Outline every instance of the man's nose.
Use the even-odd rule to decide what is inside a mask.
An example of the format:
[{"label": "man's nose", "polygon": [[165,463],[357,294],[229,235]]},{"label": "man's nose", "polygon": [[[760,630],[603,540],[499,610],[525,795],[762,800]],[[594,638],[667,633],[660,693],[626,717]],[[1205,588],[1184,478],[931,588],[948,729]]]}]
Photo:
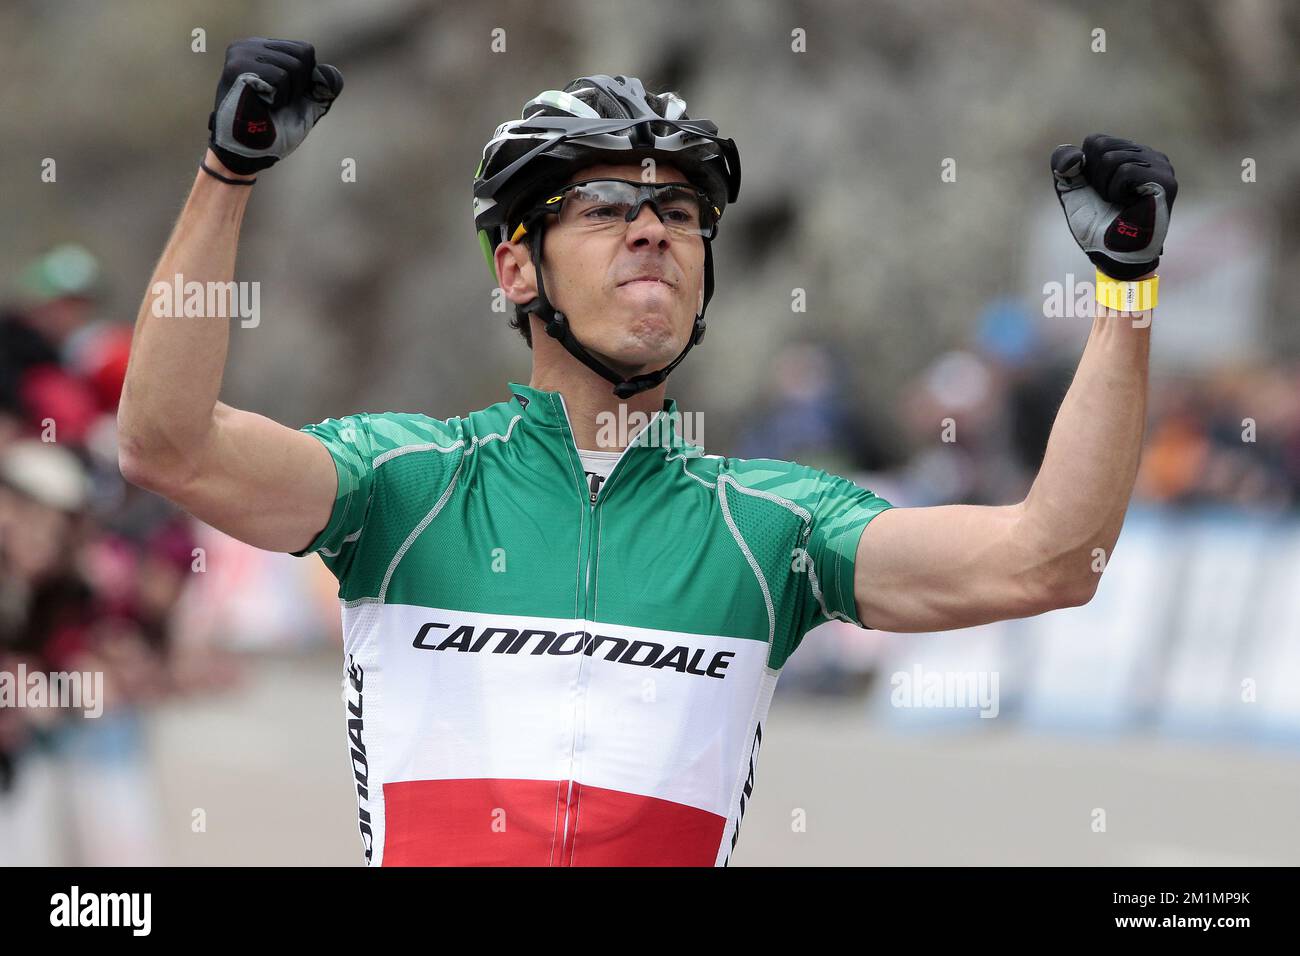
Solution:
[{"label": "man's nose", "polygon": [[641,239],[662,241],[668,238],[668,231],[648,202],[642,205],[637,215],[628,226],[627,235],[630,242],[636,242]]}]

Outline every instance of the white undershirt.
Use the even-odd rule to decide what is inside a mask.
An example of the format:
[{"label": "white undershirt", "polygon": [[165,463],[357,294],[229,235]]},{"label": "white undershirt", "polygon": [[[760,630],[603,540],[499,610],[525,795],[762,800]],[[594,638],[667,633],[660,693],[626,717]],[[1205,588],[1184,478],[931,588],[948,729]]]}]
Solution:
[{"label": "white undershirt", "polygon": [[578,449],[578,453],[587,477],[588,487],[592,502],[596,500],[600,488],[609,476],[622,453],[613,451],[586,450]]}]

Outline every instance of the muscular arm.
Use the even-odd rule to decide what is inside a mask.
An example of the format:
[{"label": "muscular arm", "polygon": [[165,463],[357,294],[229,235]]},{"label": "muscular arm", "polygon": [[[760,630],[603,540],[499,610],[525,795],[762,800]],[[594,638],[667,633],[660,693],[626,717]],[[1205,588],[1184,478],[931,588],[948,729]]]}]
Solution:
[{"label": "muscular arm", "polygon": [[1101,548],[1108,560],[1117,539],[1136,477],[1145,422],[1151,313],[1135,313],[1136,318],[1100,306],[1078,369],[1054,423],[1041,468],[1024,502],[1006,507],[954,506],[891,509],[871,520],[858,544],[854,591],[860,619],[874,628],[899,632],[946,630],[1036,614],[1089,601],[1101,578],[1093,571],[1094,549]]},{"label": "muscular arm", "polygon": [[[176,318],[153,315],[154,282],[172,283],[178,273],[184,282],[232,281],[241,222],[252,187],[226,185],[200,171],[181,215],[152,276],[136,321],[129,365],[118,413],[119,462],[123,475],[133,483],[163,495],[208,524],[254,546],[276,551],[293,551],[305,548],[328,521],[338,481],[330,455],[315,438],[256,414],[232,408],[218,401],[229,336],[229,318]],[[236,178],[209,150],[205,163],[225,176]]]}]

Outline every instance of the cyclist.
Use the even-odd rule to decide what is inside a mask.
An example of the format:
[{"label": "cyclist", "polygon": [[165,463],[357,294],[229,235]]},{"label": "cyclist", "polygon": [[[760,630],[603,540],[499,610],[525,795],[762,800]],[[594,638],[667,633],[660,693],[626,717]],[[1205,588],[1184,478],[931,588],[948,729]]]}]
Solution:
[{"label": "cyclist", "polygon": [[[1084,604],[1097,588],[1095,548],[1108,554],[1117,537],[1136,472],[1144,417],[1149,329],[1106,309],[1096,321],[1031,493],[1014,506],[898,508],[849,481],[796,463],[710,456],[683,435],[664,380],[704,334],[704,314],[714,289],[711,244],[741,182],[737,147],[672,93],[649,93],[636,78],[600,74],[537,95],[490,139],[474,179],[474,214],[483,249],[533,354],[529,384],[511,384],[499,404],[447,420],[416,413],[358,414],[294,430],[218,401],[229,323],[160,318],[152,292],[141,306],[119,419],[122,472],[216,527],[259,548],[320,556],[338,579],[344,629],[348,738],[364,854],[370,864],[727,864],[752,790],[769,703],[782,666],[808,630],[831,618],[891,631],[936,631]],[[251,182],[298,145],[342,89],[342,77],[303,42],[254,39],[231,44],[210,119],[210,146],[154,279],[229,282]],[[1121,296],[1148,290],[1176,188],[1164,154],[1096,135],[1052,155],[1058,193],[1076,238]],[[649,423],[610,444],[601,425],[637,414]]]}]

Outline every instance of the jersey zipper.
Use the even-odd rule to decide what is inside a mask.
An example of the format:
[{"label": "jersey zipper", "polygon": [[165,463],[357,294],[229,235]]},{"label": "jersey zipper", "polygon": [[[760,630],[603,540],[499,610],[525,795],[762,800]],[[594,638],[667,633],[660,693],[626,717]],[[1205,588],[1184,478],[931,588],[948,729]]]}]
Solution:
[{"label": "jersey zipper", "polygon": [[[625,447],[601,487],[607,493],[602,497],[600,490],[592,491],[587,486],[581,460],[563,396],[557,392],[556,396],[560,402],[566,429],[571,462],[577,467],[579,476],[577,487],[587,507],[587,529],[582,601],[584,630],[593,621],[594,611],[593,573],[598,573],[599,557],[597,547],[600,509],[631,445]],[[552,858],[551,865],[572,866],[577,833],[578,807],[580,800],[580,785],[575,782],[579,772],[586,713],[586,682],[590,677],[590,668],[586,667],[587,656],[585,649],[578,654],[577,695],[574,712],[574,727],[571,744],[569,769],[561,834],[559,859]]]}]

